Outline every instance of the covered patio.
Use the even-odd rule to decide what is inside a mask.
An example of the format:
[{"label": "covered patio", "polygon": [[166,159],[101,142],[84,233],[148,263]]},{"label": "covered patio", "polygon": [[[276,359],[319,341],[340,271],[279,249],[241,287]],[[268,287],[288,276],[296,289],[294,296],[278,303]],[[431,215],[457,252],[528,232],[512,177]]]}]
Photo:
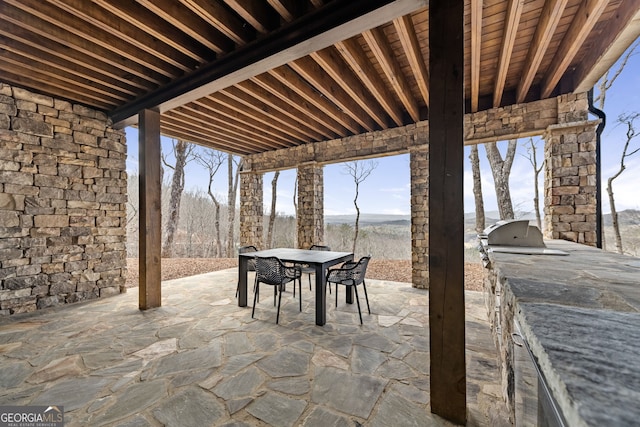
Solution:
[{"label": "covered patio", "polygon": [[[367,280],[372,314],[365,314],[364,327],[359,324],[356,308],[341,301],[337,309],[329,298],[328,322],[322,329],[314,325],[314,294],[303,288],[303,312],[299,313],[297,300],[288,292],[283,298],[282,313],[277,328],[272,300],[265,292],[252,320],[249,311],[238,307],[234,296],[238,269],[232,269],[165,282],[162,308],[145,311],[137,311],[135,291],[110,298],[0,319],[0,405],[47,405],[53,402],[65,406],[65,425],[72,426],[207,426],[389,426],[442,426],[453,425],[429,411],[429,374],[428,293],[402,283]],[[480,292],[467,291],[465,298],[468,417],[469,426],[510,426],[502,393],[495,349]]]},{"label": "covered patio", "polygon": [[160,134],[245,156],[240,195],[241,245],[262,242],[262,174],[268,171],[297,166],[299,179],[298,246],[323,243],[322,168],[325,163],[410,152],[413,287],[427,289],[429,352],[422,355],[428,366],[430,411],[459,424],[467,423],[469,380],[465,351],[465,298],[463,284],[463,145],[544,134],[545,142],[545,236],[596,246],[599,232],[598,119],[590,118],[588,90],[640,34],[640,3],[636,0],[459,1],[391,0],[227,1],[6,0],[0,3],[0,134],[2,159],[0,204],[2,251],[0,313],[7,316],[115,294],[123,290],[126,195],[126,145],[123,127],[132,124],[140,129],[140,274],[138,308],[161,310],[131,314],[134,319],[157,316],[180,305],[171,295],[164,297],[161,279]]}]

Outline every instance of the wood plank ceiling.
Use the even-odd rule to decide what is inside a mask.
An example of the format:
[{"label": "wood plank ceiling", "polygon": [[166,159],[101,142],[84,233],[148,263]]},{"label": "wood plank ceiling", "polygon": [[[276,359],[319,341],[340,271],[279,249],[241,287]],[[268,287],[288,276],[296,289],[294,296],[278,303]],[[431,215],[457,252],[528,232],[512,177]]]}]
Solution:
[{"label": "wood plank ceiling", "polygon": [[[339,11],[358,1],[288,0],[3,0],[0,4],[0,81],[100,109],[117,120],[131,119],[129,111],[139,105],[151,95],[174,91],[204,68],[213,70],[226,59],[258,49],[294,25],[329,16],[327,10]],[[357,33],[341,39],[337,33],[330,45],[303,55],[285,53],[278,59],[244,67],[227,85],[223,78],[207,92],[191,95],[172,103],[160,104],[162,134],[238,154],[251,154],[405,125],[428,118],[428,1],[400,0],[377,2],[387,7],[388,20],[369,29],[366,22],[353,25]],[[589,89],[604,71],[640,33],[640,0],[465,0],[465,95],[468,111],[475,111]]]}]

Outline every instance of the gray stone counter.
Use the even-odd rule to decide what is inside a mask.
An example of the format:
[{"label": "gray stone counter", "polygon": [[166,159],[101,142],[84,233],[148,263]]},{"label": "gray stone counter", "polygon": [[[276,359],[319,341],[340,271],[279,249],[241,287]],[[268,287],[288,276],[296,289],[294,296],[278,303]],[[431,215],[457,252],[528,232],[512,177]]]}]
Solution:
[{"label": "gray stone counter", "polygon": [[548,248],[565,251],[568,256],[511,254],[488,251],[490,263],[485,280],[486,301],[503,364],[503,391],[510,405],[514,405],[514,383],[513,348],[514,318],[519,323],[521,330],[560,409],[569,426],[619,426],[640,425],[640,259],[606,252],[579,244],[555,240],[546,242]]}]

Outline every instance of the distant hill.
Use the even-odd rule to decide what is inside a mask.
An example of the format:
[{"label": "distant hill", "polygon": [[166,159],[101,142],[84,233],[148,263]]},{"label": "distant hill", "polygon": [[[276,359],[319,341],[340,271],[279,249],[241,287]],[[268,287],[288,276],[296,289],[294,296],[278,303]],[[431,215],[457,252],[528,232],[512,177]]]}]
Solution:
[{"label": "distant hill", "polygon": [[[409,215],[372,214],[368,213],[364,213],[360,215],[359,223],[361,226],[370,225],[410,225],[411,216]],[[325,215],[325,224],[354,224],[355,220],[355,214],[351,215]]]},{"label": "distant hill", "polygon": [[[629,209],[618,212],[618,220],[621,224],[630,225],[640,225],[640,210]],[[611,226],[612,224],[611,214],[605,214],[603,217],[603,221],[605,226]]]}]

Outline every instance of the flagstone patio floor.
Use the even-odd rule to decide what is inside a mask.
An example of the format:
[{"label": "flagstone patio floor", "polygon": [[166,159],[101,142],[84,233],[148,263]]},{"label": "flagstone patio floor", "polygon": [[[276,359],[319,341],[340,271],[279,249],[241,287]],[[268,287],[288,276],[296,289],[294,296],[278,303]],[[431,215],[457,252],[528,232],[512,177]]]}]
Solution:
[{"label": "flagstone patio floor", "polygon": [[[314,295],[303,281],[303,312],[289,290],[283,297],[279,325],[269,287],[265,286],[253,320],[250,307],[241,308],[234,297],[238,269],[231,269],[162,283],[163,307],[139,311],[137,287],[115,297],[0,318],[0,405],[64,405],[66,426],[287,426],[446,426],[452,424],[429,412],[429,362],[428,293],[404,283],[367,280],[372,315],[362,300],[364,325],[360,325],[355,304],[347,305],[342,297],[336,310],[333,295],[329,295],[326,326],[315,326]],[[467,400],[469,426],[510,426],[503,401],[495,347],[489,329],[481,293],[466,291]]]}]

